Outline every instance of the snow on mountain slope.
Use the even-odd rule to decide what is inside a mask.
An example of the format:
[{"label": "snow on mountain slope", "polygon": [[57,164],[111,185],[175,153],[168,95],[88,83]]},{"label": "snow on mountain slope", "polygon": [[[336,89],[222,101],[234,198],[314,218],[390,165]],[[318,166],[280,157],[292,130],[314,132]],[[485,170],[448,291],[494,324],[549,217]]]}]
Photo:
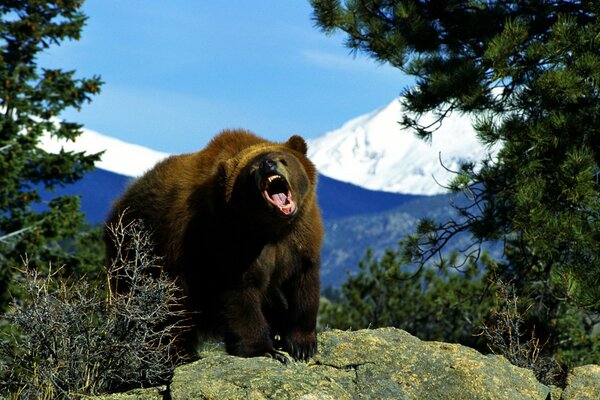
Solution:
[{"label": "snow on mountain slope", "polygon": [[[442,126],[433,136],[431,144],[419,139],[411,131],[402,130],[398,122],[402,117],[403,111],[400,103],[397,99],[386,106],[347,122],[340,128],[308,141],[309,156],[316,165],[320,173],[340,181],[354,184],[372,190],[417,195],[433,195],[447,192],[440,184],[446,184],[453,175],[444,169],[457,170],[461,161],[481,161],[491,152],[478,142],[468,118],[452,115],[445,119]],[[138,177],[170,154],[164,153],[109,137],[85,128],[74,143],[45,136],[42,141],[42,147],[49,152],[57,152],[62,148],[68,151],[85,151],[89,153],[105,151],[97,167],[104,170],[131,177]]]},{"label": "snow on mountain slope", "polygon": [[308,141],[309,156],[321,173],[338,180],[352,183],[368,189],[409,194],[432,195],[447,192],[440,184],[446,185],[453,175],[443,167],[456,171],[461,161],[479,161],[485,159],[490,151],[479,143],[468,119],[454,114],[445,119],[440,129],[433,134],[431,144],[418,138],[410,131],[402,130],[398,122],[402,119],[403,110],[400,101],[396,99],[385,107],[348,121],[343,126],[320,137]]},{"label": "snow on mountain slope", "polygon": [[73,142],[62,140],[58,140],[47,135],[41,140],[41,147],[49,152],[58,153],[62,147],[66,151],[94,153],[105,151],[102,156],[101,161],[96,164],[98,168],[125,176],[136,177],[141,175],[146,171],[153,167],[157,162],[169,156],[169,154],[153,150],[142,146],[129,143],[103,135],[97,132],[88,129],[84,129],[82,134]]}]

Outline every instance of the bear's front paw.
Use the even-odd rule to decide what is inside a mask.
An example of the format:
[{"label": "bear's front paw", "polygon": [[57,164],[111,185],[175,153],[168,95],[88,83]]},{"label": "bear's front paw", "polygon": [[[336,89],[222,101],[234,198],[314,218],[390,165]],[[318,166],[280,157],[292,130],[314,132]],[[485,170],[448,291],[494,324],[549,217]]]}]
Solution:
[{"label": "bear's front paw", "polygon": [[272,358],[282,363],[283,364],[288,364],[289,360],[284,353],[274,350],[272,351],[266,352],[264,355],[267,357]]},{"label": "bear's front paw", "polygon": [[314,356],[317,350],[317,345],[316,332],[312,332],[295,332],[288,336],[287,335],[283,341],[283,349],[297,361],[307,361]]},{"label": "bear's front paw", "polygon": [[277,360],[285,364],[289,360],[282,353],[274,349],[273,345],[270,339],[266,336],[258,340],[255,338],[239,338],[233,335],[226,335],[225,340],[226,350],[229,354],[242,357],[249,357],[266,356]]}]

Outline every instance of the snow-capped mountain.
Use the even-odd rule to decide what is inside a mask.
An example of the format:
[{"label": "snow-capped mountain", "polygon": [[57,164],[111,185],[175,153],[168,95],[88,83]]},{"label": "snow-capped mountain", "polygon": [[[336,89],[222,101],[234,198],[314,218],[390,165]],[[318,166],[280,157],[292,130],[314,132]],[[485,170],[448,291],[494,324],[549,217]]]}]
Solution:
[{"label": "snow-capped mountain", "polygon": [[141,175],[146,171],[153,167],[157,162],[170,155],[167,153],[161,152],[138,145],[125,142],[121,140],[109,137],[89,129],[83,129],[83,133],[73,142],[64,140],[58,140],[47,135],[41,139],[41,146],[45,151],[57,153],[62,147],[66,151],[72,151],[79,152],[84,151],[91,154],[105,151],[101,159],[96,165],[97,168],[118,174],[131,177],[136,177]]},{"label": "snow-capped mountain", "polygon": [[[41,141],[42,148],[50,152],[59,152],[61,148],[67,151],[94,153],[103,152],[101,161],[96,164],[96,170],[86,174],[82,180],[58,189],[58,194],[81,196],[81,205],[88,221],[94,224],[103,222],[113,201],[123,192],[131,179],[139,176],[151,168],[159,161],[169,156],[169,154],[112,138],[85,128],[75,143],[46,136]],[[317,191],[322,214],[325,219],[339,218],[348,216],[382,212],[397,207],[417,196],[368,190],[355,185],[320,175]]]},{"label": "snow-capped mountain", "polygon": [[55,138],[48,135],[44,136],[40,142],[42,148],[47,151],[57,153],[62,149],[66,151],[83,152],[90,154],[102,152],[101,160],[96,163],[96,169],[84,175],[83,179],[72,184],[57,188],[55,193],[43,193],[42,197],[47,200],[58,195],[73,195],[81,197],[81,209],[85,215],[88,223],[95,224],[102,224],[106,218],[113,202],[125,189],[130,181],[152,168],[155,164],[170,155],[168,153],[160,152],[138,145],[125,142],[84,128],[82,134],[73,142]]},{"label": "snow-capped mountain", "polygon": [[[308,140],[309,156],[323,175],[371,190],[417,195],[433,195],[447,192],[440,184],[446,184],[453,175],[448,170],[457,170],[461,161],[480,161],[489,156],[490,150],[479,143],[468,119],[457,115],[452,115],[445,119],[440,129],[434,133],[431,142],[423,141],[407,130],[402,130],[398,122],[404,113],[399,100],[395,99],[386,106],[351,120],[339,128],[316,138]],[[75,142],[59,141],[49,137],[42,139],[42,146],[48,151],[59,151],[62,146],[65,150],[93,152],[106,151],[97,167],[104,170],[131,177],[137,177],[163,159],[169,154],[109,137],[86,128]]]},{"label": "snow-capped mountain", "polygon": [[[358,117],[349,121],[339,128],[309,141],[309,156],[321,173],[332,178],[373,190],[420,195],[433,195],[447,192],[443,187],[454,176],[445,168],[456,171],[461,161],[472,161],[477,162],[487,158],[490,151],[478,142],[474,131],[468,118],[454,114],[444,119],[442,126],[433,135],[431,142],[426,142],[418,138],[411,131],[402,130],[398,122],[404,113],[398,98],[388,105],[372,112]],[[432,116],[424,116],[430,120]]]}]

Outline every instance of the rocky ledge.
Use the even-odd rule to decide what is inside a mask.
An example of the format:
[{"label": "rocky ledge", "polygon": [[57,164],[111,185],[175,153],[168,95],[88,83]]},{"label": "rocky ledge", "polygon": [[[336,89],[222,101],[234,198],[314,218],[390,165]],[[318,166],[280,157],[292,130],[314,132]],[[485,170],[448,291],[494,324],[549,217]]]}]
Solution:
[{"label": "rocky ledge", "polygon": [[600,399],[600,365],[590,365],[574,369],[569,375],[566,389],[550,388],[538,382],[531,371],[514,366],[501,356],[485,355],[461,345],[422,341],[404,331],[392,328],[348,332],[333,330],[319,334],[319,353],[308,363],[291,363],[284,365],[274,360],[262,357],[247,359],[227,355],[220,346],[202,351],[200,360],[178,368],[169,387],[135,390],[127,393],[98,397],[105,400],[164,399],[333,399],[512,399],[567,400]]}]

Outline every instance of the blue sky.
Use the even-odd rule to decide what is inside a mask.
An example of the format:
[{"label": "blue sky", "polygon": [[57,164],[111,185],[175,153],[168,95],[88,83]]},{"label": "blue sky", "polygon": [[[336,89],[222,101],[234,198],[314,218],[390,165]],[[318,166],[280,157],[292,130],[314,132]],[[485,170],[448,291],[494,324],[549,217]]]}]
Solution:
[{"label": "blue sky", "polygon": [[318,136],[339,126],[347,120],[385,105],[395,98],[410,81],[397,70],[374,62],[364,55],[353,56],[343,45],[344,35],[328,36],[316,29],[311,18],[312,10],[307,0],[263,0],[259,1],[237,0],[227,2],[188,0],[87,0],[83,8],[89,19],[80,41],[64,43],[47,51],[39,60],[41,66],[77,70],[77,77],[101,76],[105,83],[101,94],[79,112],[69,111],[64,116],[101,133],[158,150],[175,153],[195,151],[205,145],[210,138],[224,128],[246,128],[272,140],[283,140],[295,132],[307,138]]}]

